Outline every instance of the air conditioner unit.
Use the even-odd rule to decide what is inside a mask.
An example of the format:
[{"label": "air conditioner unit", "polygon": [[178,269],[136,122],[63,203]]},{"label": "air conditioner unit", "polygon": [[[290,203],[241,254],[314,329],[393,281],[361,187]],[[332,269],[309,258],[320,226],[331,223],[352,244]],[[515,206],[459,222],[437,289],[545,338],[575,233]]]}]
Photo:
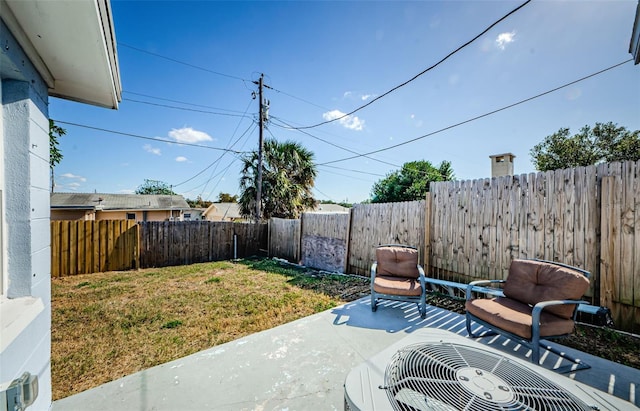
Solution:
[{"label": "air conditioner unit", "polygon": [[416,331],[406,338],[396,343],[352,370],[345,380],[345,408],[349,410],[455,411],[462,410],[623,410],[639,409],[633,404],[566,377],[479,343],[473,340],[448,331],[429,328]]}]

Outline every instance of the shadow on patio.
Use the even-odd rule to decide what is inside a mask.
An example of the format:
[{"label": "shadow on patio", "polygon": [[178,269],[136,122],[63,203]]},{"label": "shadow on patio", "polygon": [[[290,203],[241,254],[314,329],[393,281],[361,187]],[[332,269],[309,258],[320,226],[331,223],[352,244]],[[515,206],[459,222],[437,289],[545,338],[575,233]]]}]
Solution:
[{"label": "shadow on patio", "polygon": [[[54,402],[52,409],[56,411],[77,410],[255,410],[344,409],[344,379],[354,367],[418,330],[433,328],[444,330],[466,337],[464,316],[428,305],[426,319],[421,319],[414,303],[381,302],[376,313],[371,313],[369,296],[359,300],[262,332],[251,335],[123,378]],[[628,401],[628,410],[640,402],[635,390],[640,386],[640,371],[566,348],[566,351],[587,362],[592,368],[565,376]],[[519,358],[525,358],[530,354],[528,349],[500,337],[486,337],[475,341]],[[565,364],[558,356],[545,353],[542,358],[542,368],[553,369]]]}]

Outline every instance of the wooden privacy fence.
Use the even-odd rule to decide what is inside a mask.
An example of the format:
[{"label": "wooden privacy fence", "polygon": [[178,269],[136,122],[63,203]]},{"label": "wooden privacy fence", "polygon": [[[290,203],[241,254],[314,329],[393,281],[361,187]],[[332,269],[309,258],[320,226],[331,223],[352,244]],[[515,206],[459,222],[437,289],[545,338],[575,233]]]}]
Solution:
[{"label": "wooden privacy fence", "polygon": [[188,264],[192,263],[240,258],[267,252],[267,224],[259,224],[197,221],[191,222],[151,222],[137,223],[133,221],[117,220],[105,220],[101,221],[51,221],[51,271],[53,277],[141,268]]},{"label": "wooden privacy fence", "polygon": [[102,221],[51,221],[51,273],[52,277],[120,270],[134,269],[138,267],[138,227],[134,221],[114,220],[106,220]]},{"label": "wooden privacy fence", "polygon": [[[375,247],[381,244],[403,244],[415,246],[420,250],[424,250],[425,218],[425,201],[419,201],[376,204],[356,204],[352,209],[349,240],[348,267],[347,272],[364,275],[369,275],[371,265],[375,258]],[[424,253],[420,251],[420,264],[424,264]]]},{"label": "wooden privacy fence", "polygon": [[297,219],[289,219],[273,218],[269,220],[269,237],[268,241],[269,247],[269,255],[288,260],[296,263],[300,262],[300,236],[301,220]]},{"label": "wooden privacy fence", "polygon": [[[349,213],[303,213],[301,220],[296,220],[301,227],[298,233],[295,223],[271,222],[270,231],[270,256],[283,258],[315,268],[330,271],[354,273],[362,275],[368,275],[372,263],[375,259],[375,247],[382,244],[398,243],[413,245],[424,251],[425,219],[426,201],[420,201],[376,204],[356,204]],[[290,259],[291,254],[285,245],[287,241],[294,244],[300,244],[299,254],[300,258]],[[425,254],[421,251],[420,259],[421,265],[425,260]],[[274,238],[279,242],[276,246]]]},{"label": "wooden privacy fence", "polygon": [[140,222],[140,268],[180,265],[211,261],[228,260],[235,258],[242,258],[258,254],[263,250],[267,253],[267,224],[235,223],[229,222],[187,221],[183,222]]}]

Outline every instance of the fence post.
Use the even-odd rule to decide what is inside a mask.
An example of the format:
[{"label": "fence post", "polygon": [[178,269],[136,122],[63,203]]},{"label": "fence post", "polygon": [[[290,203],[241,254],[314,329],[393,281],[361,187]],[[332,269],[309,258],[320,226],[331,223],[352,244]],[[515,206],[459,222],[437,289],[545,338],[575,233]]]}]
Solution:
[{"label": "fence post", "polygon": [[427,192],[425,204],[425,220],[424,243],[424,269],[427,274],[430,272],[430,267],[431,245],[430,241],[431,235],[431,196],[430,192]]}]

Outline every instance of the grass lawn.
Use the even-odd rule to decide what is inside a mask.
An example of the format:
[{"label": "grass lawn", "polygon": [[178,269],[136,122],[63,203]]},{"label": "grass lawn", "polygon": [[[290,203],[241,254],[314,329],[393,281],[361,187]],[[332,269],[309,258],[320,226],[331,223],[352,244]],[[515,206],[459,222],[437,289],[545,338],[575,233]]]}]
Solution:
[{"label": "grass lawn", "polygon": [[235,262],[219,262],[133,271],[80,275],[52,280],[52,365],[53,399],[60,399],[132,373],[313,314],[360,297],[364,285],[368,286],[368,279],[339,276],[311,276],[300,269],[285,267],[271,260],[245,261]]}]

